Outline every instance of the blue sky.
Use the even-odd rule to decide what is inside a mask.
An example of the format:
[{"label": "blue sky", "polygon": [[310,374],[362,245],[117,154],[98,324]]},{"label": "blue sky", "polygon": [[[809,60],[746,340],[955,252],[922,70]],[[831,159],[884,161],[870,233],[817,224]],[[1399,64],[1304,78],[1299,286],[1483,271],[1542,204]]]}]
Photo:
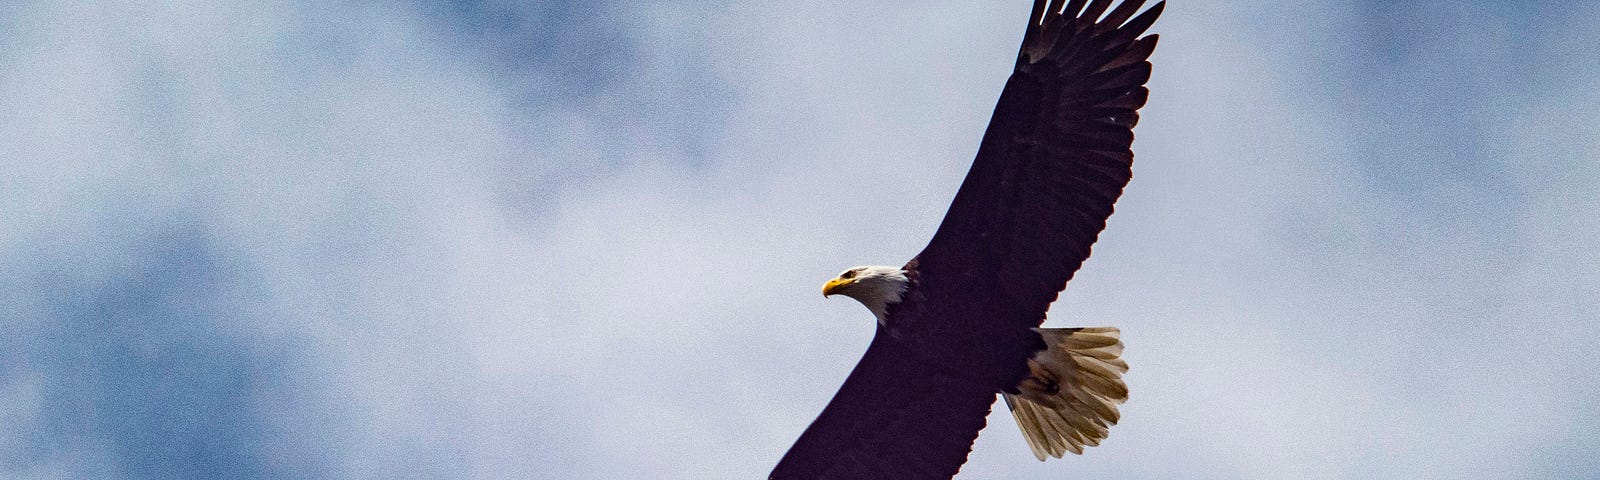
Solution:
[{"label": "blue sky", "polygon": [[[0,476],[11,478],[760,478],[835,391],[871,336],[871,315],[853,302],[818,297],[819,284],[850,265],[903,263],[927,241],[970,160],[1016,49],[1029,2],[926,2],[868,6],[847,2],[468,2],[333,6],[291,2],[9,2],[0,14],[0,291]],[[1050,313],[1049,325],[1117,325],[1124,329],[1132,397],[1106,445],[1065,461],[1034,462],[1007,413],[994,413],[960,478],[1584,478],[1600,475],[1600,356],[1600,129],[1598,7],[1552,2],[1174,2],[1162,18],[1151,99],[1137,131],[1135,176],[1091,259]]]}]

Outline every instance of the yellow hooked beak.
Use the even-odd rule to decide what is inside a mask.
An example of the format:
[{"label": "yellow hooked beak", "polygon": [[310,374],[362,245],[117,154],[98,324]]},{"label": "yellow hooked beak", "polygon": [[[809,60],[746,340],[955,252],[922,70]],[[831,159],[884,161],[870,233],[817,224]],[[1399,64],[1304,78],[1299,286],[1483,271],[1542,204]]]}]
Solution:
[{"label": "yellow hooked beak", "polygon": [[855,279],[850,279],[836,278],[829,281],[822,287],[822,292],[825,297],[838,293],[842,290],[855,282]]}]

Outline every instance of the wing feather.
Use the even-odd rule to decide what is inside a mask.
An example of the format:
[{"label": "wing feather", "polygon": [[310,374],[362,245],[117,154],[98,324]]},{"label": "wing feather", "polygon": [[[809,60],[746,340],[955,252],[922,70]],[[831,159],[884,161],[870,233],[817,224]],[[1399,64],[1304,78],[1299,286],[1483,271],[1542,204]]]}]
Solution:
[{"label": "wing feather", "polygon": [[984,425],[996,392],[990,386],[952,375],[881,331],[840,390],[773,470],[770,479],[871,479],[902,480],[949,479],[965,461],[978,432]]},{"label": "wing feather", "polygon": [[[1064,14],[1047,11],[1026,37],[1017,65],[1004,90],[974,164],[933,239],[914,261],[927,302],[970,301],[975,297],[951,294],[963,291],[986,291],[993,311],[1010,313],[1008,318],[956,318],[951,321],[977,321],[1031,328],[1043,321],[1045,311],[1086,258],[1131,176],[1133,127],[1139,121],[1137,110],[1147,102],[1151,65],[1147,60],[1157,42],[1156,35],[1142,36],[1164,9],[1162,1],[1135,15],[1143,0],[1130,0],[1112,8],[1111,0],[1069,1]],[[954,306],[929,304],[905,310],[946,312]],[[1081,6],[1081,15],[1068,16]],[[1103,20],[1094,20],[1109,9]]]}]

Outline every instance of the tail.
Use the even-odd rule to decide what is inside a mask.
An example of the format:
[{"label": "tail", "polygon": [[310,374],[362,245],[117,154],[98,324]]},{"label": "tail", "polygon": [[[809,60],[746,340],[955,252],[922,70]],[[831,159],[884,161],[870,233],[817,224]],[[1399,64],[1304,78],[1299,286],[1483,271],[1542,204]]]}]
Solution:
[{"label": "tail", "polygon": [[1120,417],[1116,405],[1126,402],[1128,391],[1120,376],[1129,368],[1120,357],[1123,347],[1119,339],[1120,331],[1114,327],[1036,329],[1048,347],[1027,361],[1032,374],[1017,386],[1018,394],[1002,394],[1035,456],[1042,461],[1048,456],[1059,458],[1066,452],[1082,454],[1084,446],[1095,446],[1108,435],[1108,427],[1117,423]]}]

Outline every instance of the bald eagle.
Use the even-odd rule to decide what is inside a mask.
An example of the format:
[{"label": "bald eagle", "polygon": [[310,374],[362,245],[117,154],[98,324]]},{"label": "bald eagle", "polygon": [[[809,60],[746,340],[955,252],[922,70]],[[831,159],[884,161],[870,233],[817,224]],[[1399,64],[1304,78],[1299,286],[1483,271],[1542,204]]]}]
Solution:
[{"label": "bald eagle", "polygon": [[927,479],[952,477],[964,463],[998,393],[1009,407],[1034,455],[1041,460],[1099,444],[1120,417],[1116,406],[1128,398],[1117,328],[1039,328],[1051,303],[1084,261],[1131,175],[1133,128],[1146,99],[1156,35],[1142,36],[1164,9],[1164,1],[1135,16],[1144,0],[1127,0],[1108,12],[1110,0],[1035,0],[1014,70],[1003,90],[972,166],[929,245],[902,267],[867,266],[848,269],[822,287],[824,296],[839,294],[861,301],[877,318],[876,333],[864,355],[832,400],[777,464],[771,479]]}]

